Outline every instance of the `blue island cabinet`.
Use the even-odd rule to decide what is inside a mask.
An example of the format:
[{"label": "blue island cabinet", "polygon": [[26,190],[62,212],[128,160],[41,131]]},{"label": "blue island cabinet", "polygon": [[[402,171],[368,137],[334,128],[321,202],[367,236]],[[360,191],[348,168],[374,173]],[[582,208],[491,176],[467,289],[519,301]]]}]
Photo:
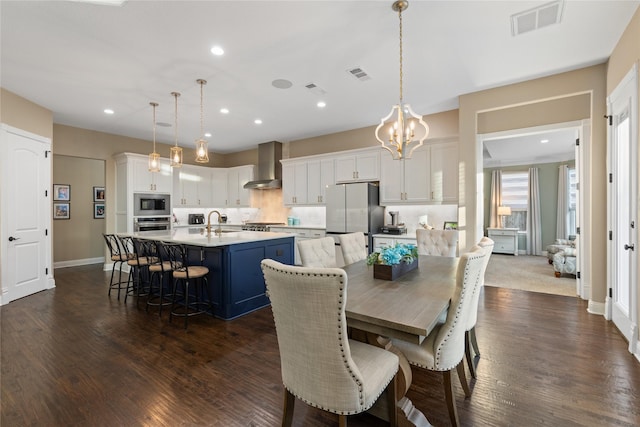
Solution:
[{"label": "blue island cabinet", "polygon": [[207,247],[189,247],[190,257],[193,261],[201,260],[203,265],[209,267],[209,285],[213,306],[213,314],[217,317],[227,320],[235,318],[269,305],[270,301],[266,295],[266,287],[260,266],[261,260],[269,258],[291,266],[294,262],[294,237],[284,237],[275,239],[232,244],[227,246]]}]

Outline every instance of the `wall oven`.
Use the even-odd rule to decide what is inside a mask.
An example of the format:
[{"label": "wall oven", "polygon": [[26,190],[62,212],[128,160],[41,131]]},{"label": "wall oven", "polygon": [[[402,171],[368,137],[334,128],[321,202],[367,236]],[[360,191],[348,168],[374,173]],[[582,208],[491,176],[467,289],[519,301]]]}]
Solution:
[{"label": "wall oven", "polygon": [[170,217],[139,217],[134,219],[134,232],[151,231],[165,231],[171,229]]},{"label": "wall oven", "polygon": [[171,203],[169,194],[143,193],[134,193],[134,216],[171,216]]}]

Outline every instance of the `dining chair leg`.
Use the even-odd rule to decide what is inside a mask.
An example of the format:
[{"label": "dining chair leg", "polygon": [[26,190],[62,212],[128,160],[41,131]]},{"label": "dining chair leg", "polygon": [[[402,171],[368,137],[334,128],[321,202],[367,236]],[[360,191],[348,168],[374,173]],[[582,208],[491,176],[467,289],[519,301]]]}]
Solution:
[{"label": "dining chair leg", "polygon": [[467,398],[471,396],[471,391],[467,380],[465,371],[464,362],[462,359],[456,367],[461,384],[464,391],[465,395]]},{"label": "dining chair leg", "polygon": [[469,331],[470,336],[470,340],[473,347],[475,353],[477,357],[480,357],[480,353],[476,337],[475,326]]},{"label": "dining chair leg", "polygon": [[339,415],[339,427],[347,427],[347,416],[345,415]]},{"label": "dining chair leg", "polygon": [[470,332],[466,330],[465,335],[465,355],[468,367],[472,378],[476,379],[476,373],[475,364],[472,356],[471,349],[472,344],[471,343]]},{"label": "dining chair leg", "polygon": [[291,394],[285,387],[284,392],[283,414],[282,421],[282,427],[291,427],[292,425],[294,405],[295,405],[295,395]]},{"label": "dining chair leg", "polygon": [[448,370],[449,371],[443,371],[445,398],[452,426],[456,427],[460,425],[458,418],[457,410],[455,400],[452,381],[451,379],[452,371]]}]

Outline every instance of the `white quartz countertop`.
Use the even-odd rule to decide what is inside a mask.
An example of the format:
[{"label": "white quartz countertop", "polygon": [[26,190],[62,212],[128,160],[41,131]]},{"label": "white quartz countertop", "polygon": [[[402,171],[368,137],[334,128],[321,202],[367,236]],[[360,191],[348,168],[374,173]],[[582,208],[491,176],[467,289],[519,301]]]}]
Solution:
[{"label": "white quartz countertop", "polygon": [[326,230],[326,226],[312,225],[297,225],[293,226],[285,225],[273,225],[269,227],[272,228],[283,228],[295,230],[298,229],[302,229],[321,230]]},{"label": "white quartz countertop", "polygon": [[230,230],[219,235],[215,235],[213,231],[209,237],[205,233],[201,233],[202,227],[195,226],[187,228],[178,228],[168,231],[148,231],[133,233],[134,237],[168,242],[185,244],[194,246],[209,247],[227,246],[237,244],[262,241],[292,237],[287,233],[244,231]]},{"label": "white quartz countertop", "polygon": [[414,233],[398,234],[383,233],[373,234],[372,236],[375,238],[383,238],[404,239],[417,239],[415,231]]}]

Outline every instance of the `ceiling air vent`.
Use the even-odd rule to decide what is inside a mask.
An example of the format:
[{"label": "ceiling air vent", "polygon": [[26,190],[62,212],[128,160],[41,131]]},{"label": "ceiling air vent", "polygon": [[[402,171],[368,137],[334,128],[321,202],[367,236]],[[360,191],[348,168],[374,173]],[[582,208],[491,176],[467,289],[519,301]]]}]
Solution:
[{"label": "ceiling air vent", "polygon": [[308,89],[308,90],[317,95],[323,95],[327,93],[326,91],[315,84],[313,83],[309,83],[304,86]]},{"label": "ceiling air vent", "polygon": [[363,70],[359,67],[355,67],[346,71],[349,73],[357,79],[361,81],[365,81],[371,79],[371,77]]},{"label": "ceiling air vent", "polygon": [[515,36],[551,25],[560,23],[564,5],[564,0],[558,0],[511,16],[511,21],[512,35]]}]

